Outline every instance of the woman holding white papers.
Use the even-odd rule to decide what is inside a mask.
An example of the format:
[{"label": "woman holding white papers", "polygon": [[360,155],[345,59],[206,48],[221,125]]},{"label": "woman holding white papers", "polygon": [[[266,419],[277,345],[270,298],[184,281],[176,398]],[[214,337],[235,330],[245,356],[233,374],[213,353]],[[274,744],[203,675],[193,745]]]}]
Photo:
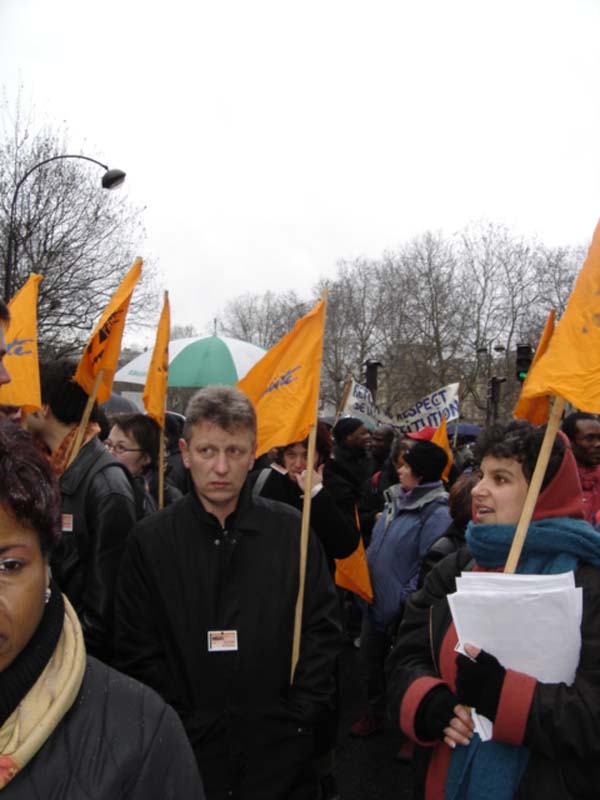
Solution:
[{"label": "woman holding white papers", "polygon": [[[544,683],[527,674],[507,669],[491,654],[464,643],[471,658],[456,654],[457,637],[446,596],[456,591],[456,577],[468,570],[501,571],[504,567],[543,438],[543,430],[522,421],[492,426],[478,442],[479,480],[472,492],[474,521],[467,530],[467,548],[443,560],[429,575],[423,588],[408,600],[397,644],[388,661],[390,696],[404,732],[419,745],[414,761],[416,771],[415,796],[428,800],[490,798],[494,800],[596,798],[600,795],[600,536],[583,519],[581,489],[569,443],[561,434],[556,441],[516,572],[542,575],[575,572],[575,584],[583,590],[581,650],[573,684]],[[494,722],[492,740],[484,742],[474,733],[471,706]]]}]

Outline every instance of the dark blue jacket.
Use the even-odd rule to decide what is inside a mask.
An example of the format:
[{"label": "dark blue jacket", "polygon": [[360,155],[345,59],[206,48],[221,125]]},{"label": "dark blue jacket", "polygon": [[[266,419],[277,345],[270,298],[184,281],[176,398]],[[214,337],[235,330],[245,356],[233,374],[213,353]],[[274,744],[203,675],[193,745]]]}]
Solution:
[{"label": "dark blue jacket", "polygon": [[433,543],[443,535],[451,521],[448,509],[448,498],[441,482],[422,484],[407,493],[397,484],[386,491],[386,507],[373,530],[372,539],[367,551],[367,557],[374,598],[368,612],[371,621],[378,630],[385,631],[400,615],[406,597],[416,589],[422,560]]}]

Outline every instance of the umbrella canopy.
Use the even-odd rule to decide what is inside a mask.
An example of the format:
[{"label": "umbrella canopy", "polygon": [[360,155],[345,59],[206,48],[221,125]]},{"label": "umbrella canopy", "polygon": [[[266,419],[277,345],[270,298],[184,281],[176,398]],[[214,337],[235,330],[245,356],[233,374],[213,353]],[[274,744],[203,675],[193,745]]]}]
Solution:
[{"label": "umbrella canopy", "polygon": [[458,427],[457,435],[462,437],[475,439],[478,436],[482,429],[480,426],[469,423],[459,423],[458,424],[454,423],[449,423],[447,427],[447,432],[450,437],[454,436],[456,427]]},{"label": "umbrella canopy", "polygon": [[[200,338],[189,338],[172,340],[169,345],[169,375],[168,386],[175,388],[198,388],[213,384],[235,385],[265,353],[263,349],[252,344],[227,337],[212,336]],[[149,349],[116,372],[114,380],[144,385],[152,354]]]},{"label": "umbrella canopy", "polygon": [[107,414],[133,413],[140,412],[140,408],[131,400],[116,393],[111,393],[111,397],[100,406]]}]

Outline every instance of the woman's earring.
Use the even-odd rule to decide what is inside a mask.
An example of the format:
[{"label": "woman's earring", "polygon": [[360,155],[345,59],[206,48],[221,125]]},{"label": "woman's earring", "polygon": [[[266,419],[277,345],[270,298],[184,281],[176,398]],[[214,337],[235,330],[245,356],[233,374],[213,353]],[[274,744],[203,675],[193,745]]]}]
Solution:
[{"label": "woman's earring", "polygon": [[52,592],[51,591],[50,587],[47,587],[45,591],[45,604],[47,605],[51,597]]}]

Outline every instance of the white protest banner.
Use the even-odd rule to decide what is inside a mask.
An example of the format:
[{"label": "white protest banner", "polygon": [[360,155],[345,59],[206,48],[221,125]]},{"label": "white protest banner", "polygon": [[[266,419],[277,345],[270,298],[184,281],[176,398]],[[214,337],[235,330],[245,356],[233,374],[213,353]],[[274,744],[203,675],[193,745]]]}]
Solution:
[{"label": "white protest banner", "polygon": [[364,386],[351,379],[350,389],[347,394],[345,403],[340,410],[340,416],[351,416],[359,418],[370,428],[374,428],[380,425],[390,425],[404,432],[416,432],[428,426],[438,428],[444,415],[448,422],[459,419],[459,383],[455,383],[442,387],[421,399],[411,408],[398,415],[391,415],[384,412],[375,405],[370,391]]},{"label": "white protest banner", "polygon": [[373,400],[373,396],[366,386],[356,382],[353,378],[350,378],[350,389],[346,396],[346,401],[340,410],[340,416],[345,417],[355,417],[362,420],[368,428],[375,428],[379,425],[394,425],[392,419],[378,409]]},{"label": "white protest banner", "polygon": [[419,400],[413,407],[396,416],[395,425],[405,432],[416,432],[427,426],[438,428],[444,415],[448,422],[459,419],[459,383],[453,383],[444,386]]},{"label": "white protest banner", "polygon": [[392,417],[384,413],[375,405],[370,390],[352,379],[350,379],[350,388],[346,396],[346,400],[340,411],[340,416],[351,416],[362,420],[368,428],[372,429],[380,425],[392,425],[397,427],[397,424]]}]

